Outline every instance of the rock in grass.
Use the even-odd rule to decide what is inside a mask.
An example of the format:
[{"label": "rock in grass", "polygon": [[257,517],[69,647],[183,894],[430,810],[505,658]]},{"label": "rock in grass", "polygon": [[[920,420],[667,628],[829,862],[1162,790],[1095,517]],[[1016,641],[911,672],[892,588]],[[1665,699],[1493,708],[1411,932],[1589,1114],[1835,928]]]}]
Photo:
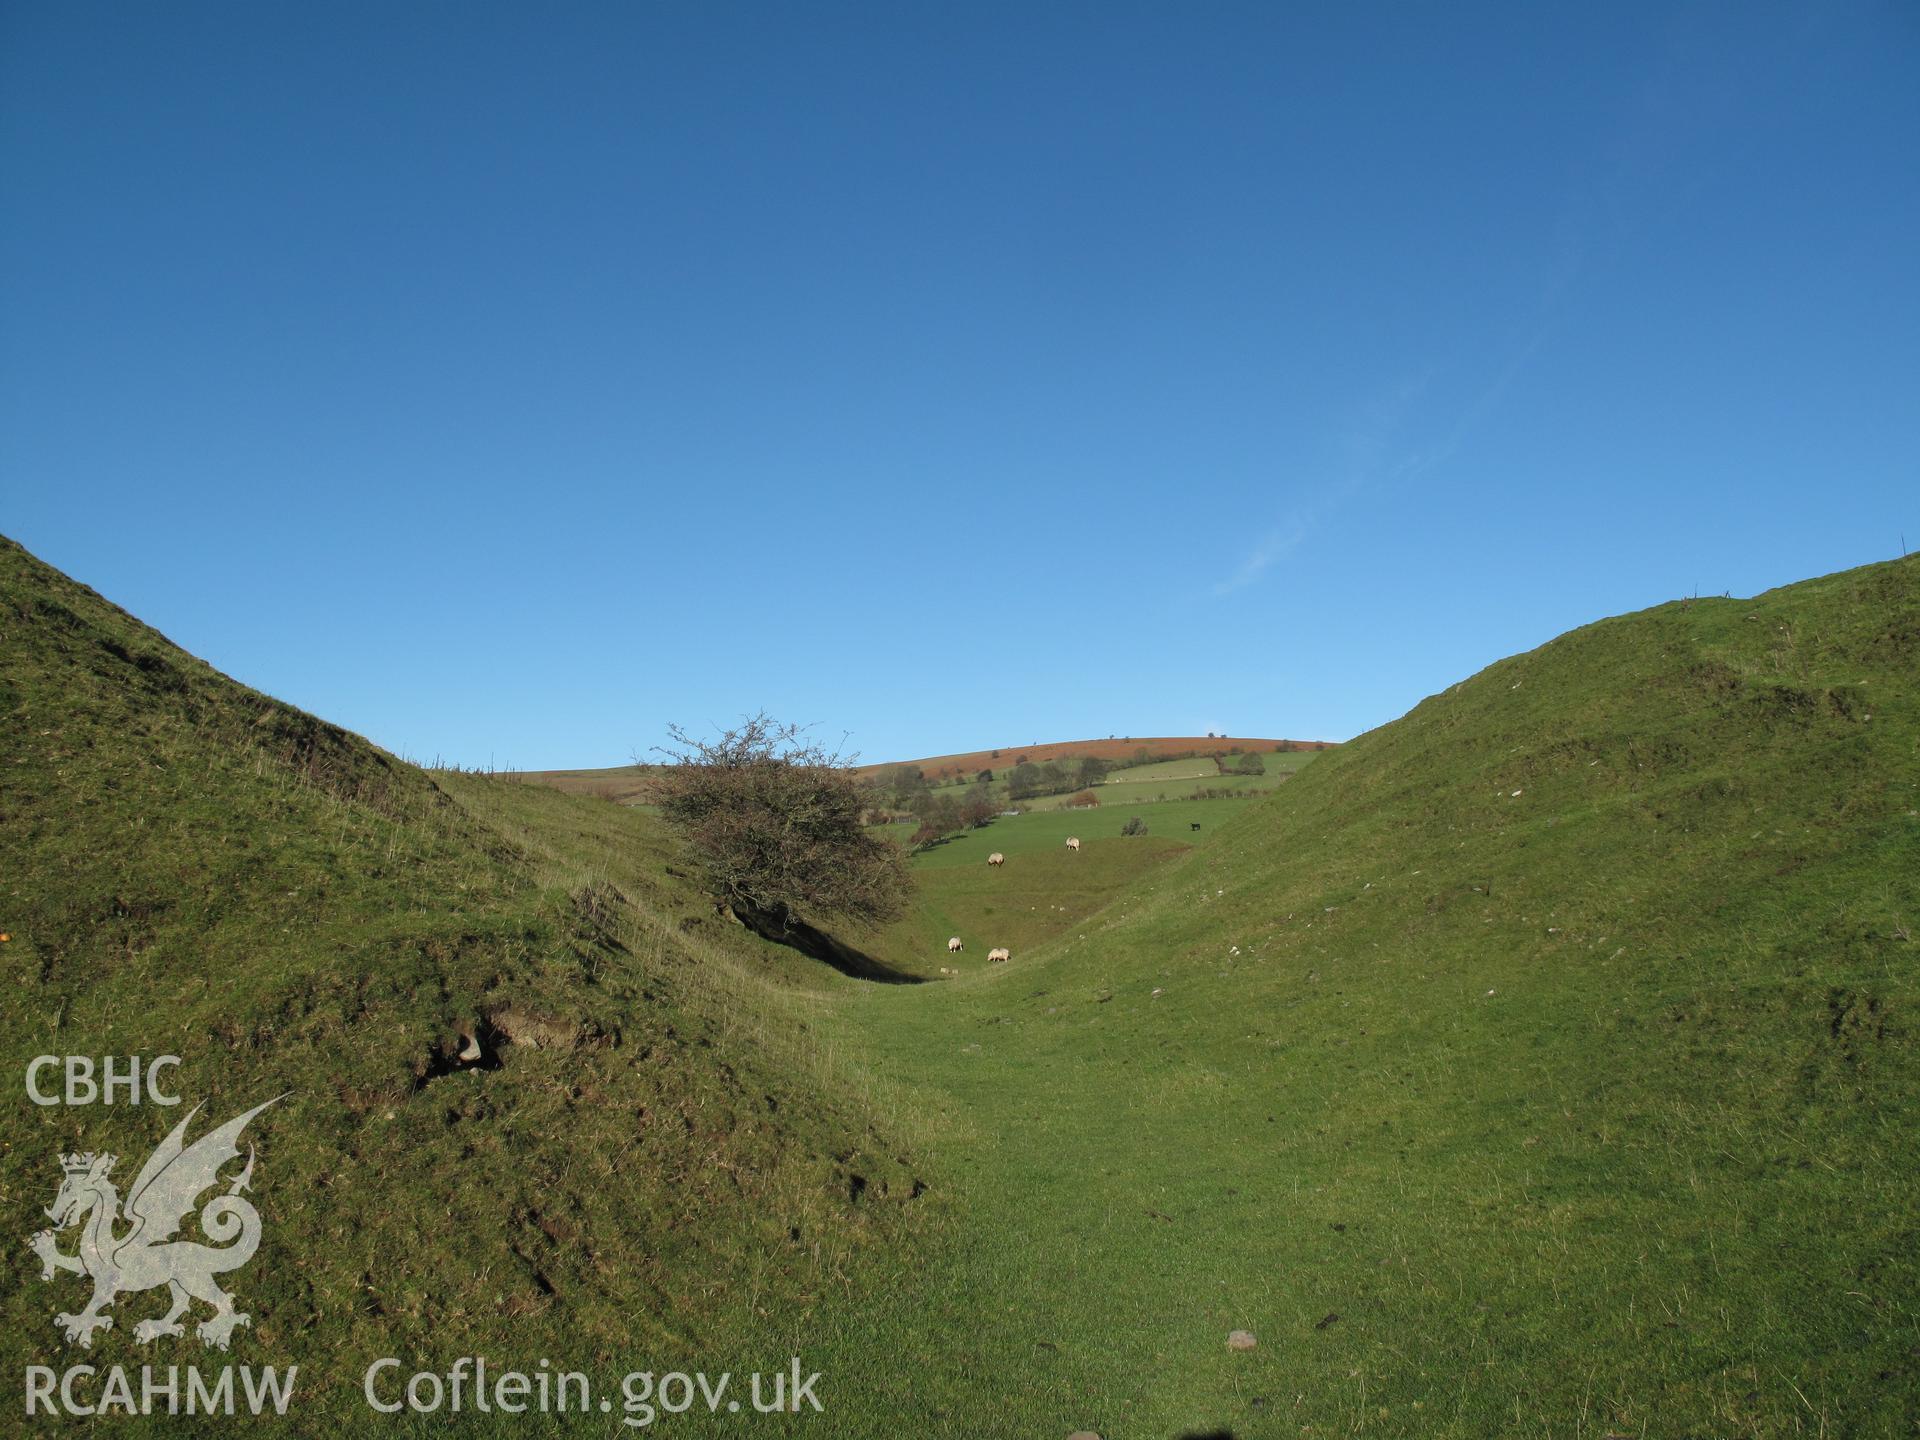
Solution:
[{"label": "rock in grass", "polygon": [[1068,1440],[1101,1440],[1101,1438],[1096,1432],[1082,1430],[1074,1432],[1066,1438]]},{"label": "rock in grass", "polygon": [[1251,1351],[1256,1347],[1257,1343],[1256,1337],[1250,1332],[1245,1330],[1235,1330],[1229,1333],[1226,1343],[1228,1348],[1235,1351]]}]

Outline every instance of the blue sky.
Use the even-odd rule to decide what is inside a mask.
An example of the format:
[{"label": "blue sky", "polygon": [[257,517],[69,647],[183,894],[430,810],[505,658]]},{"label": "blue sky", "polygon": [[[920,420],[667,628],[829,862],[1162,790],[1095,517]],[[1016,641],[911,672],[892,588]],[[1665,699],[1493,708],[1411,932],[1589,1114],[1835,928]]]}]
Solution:
[{"label": "blue sky", "polygon": [[652,4],[7,4],[0,21],[0,528],[225,670],[415,758],[527,766],[622,764],[676,721],[697,728],[765,706],[877,759],[1112,732],[1351,737],[1487,663],[1592,619],[1691,593],[1748,593],[1920,545],[1920,10],[1912,5]]}]

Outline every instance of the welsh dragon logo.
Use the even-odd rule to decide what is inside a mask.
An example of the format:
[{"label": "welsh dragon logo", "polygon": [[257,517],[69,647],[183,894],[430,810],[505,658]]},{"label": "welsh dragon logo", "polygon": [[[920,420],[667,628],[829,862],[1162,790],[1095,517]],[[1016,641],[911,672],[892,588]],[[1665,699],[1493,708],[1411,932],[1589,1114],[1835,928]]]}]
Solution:
[{"label": "welsh dragon logo", "polygon": [[[113,1327],[113,1318],[104,1312],[120,1295],[167,1286],[173,1303],[164,1317],[140,1321],[133,1330],[139,1344],[184,1333],[181,1319],[195,1299],[212,1306],[215,1312],[196,1326],[199,1339],[225,1350],[234,1327],[251,1323],[214,1278],[243,1266],[255,1253],[260,1239],[260,1214],[241,1193],[249,1188],[254,1163],[251,1145],[244,1169],[199,1211],[199,1228],[215,1245],[174,1239],[201,1195],[218,1182],[220,1168],[239,1156],[237,1142],[246,1125],[283,1095],[251,1109],[185,1146],[184,1135],[199,1106],[183,1118],[146,1161],[129,1189],[122,1216],[120,1193],[110,1178],[117,1156],[90,1153],[62,1155],[63,1182],[48,1215],[55,1227],[37,1233],[29,1244],[41,1260],[43,1281],[62,1271],[91,1276],[94,1287],[90,1302],[79,1314],[61,1313],[54,1318],[68,1340],[90,1348],[95,1331]],[[76,1254],[58,1252],[55,1232],[82,1225]]]}]

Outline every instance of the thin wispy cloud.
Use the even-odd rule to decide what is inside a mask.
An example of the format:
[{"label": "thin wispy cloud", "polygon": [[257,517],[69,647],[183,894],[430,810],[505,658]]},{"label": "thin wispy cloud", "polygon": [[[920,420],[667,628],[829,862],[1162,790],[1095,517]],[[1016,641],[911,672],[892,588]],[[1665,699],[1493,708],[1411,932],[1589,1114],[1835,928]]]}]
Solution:
[{"label": "thin wispy cloud", "polygon": [[1453,410],[1450,424],[1431,426],[1423,443],[1410,443],[1407,433],[1437,374],[1431,367],[1361,407],[1359,418],[1339,442],[1344,454],[1339,477],[1266,532],[1230,573],[1211,586],[1213,597],[1226,596],[1258,583],[1287,555],[1297,550],[1326,519],[1365,492],[1394,490],[1426,475],[1452,458],[1472,433],[1499,411],[1507,395],[1555,328],[1564,301],[1581,276],[1586,251],[1578,236],[1563,224],[1552,262],[1540,292],[1512,328],[1501,359]]},{"label": "thin wispy cloud", "polygon": [[1217,596],[1227,595],[1254,583],[1275,563],[1296,549],[1306,539],[1307,529],[1303,523],[1269,532],[1233,573],[1213,586],[1213,594]]},{"label": "thin wispy cloud", "polygon": [[1261,580],[1275,565],[1304,544],[1330,514],[1338,510],[1369,485],[1378,480],[1396,452],[1395,443],[1409,413],[1428,386],[1430,371],[1405,381],[1365,405],[1337,444],[1341,453],[1333,479],[1299,502],[1284,519],[1267,530],[1237,566],[1211,588],[1217,598],[1242,590]]}]

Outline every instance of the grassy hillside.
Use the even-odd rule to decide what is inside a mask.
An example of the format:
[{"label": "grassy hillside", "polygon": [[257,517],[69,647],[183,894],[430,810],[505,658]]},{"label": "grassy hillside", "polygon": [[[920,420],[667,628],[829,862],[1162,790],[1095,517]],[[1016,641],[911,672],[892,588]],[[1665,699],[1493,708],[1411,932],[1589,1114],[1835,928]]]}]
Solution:
[{"label": "grassy hillside", "polygon": [[[1814,580],[1751,600],[1689,601],[1594,625],[1494,666],[1315,764],[1128,896],[1010,965],[911,992],[859,992],[839,1016],[874,1068],[971,1117],[978,1138],[935,1159],[961,1176],[954,1242],[918,1265],[911,1298],[860,1318],[824,1349],[854,1368],[862,1341],[886,1332],[915,1364],[867,1374],[868,1407],[921,1434],[1046,1434],[1087,1426],[1103,1435],[1910,1435],[1920,1428],[1920,1086],[1913,927],[1920,914],[1920,560]],[[1222,1342],[1238,1326],[1259,1335],[1257,1351],[1233,1355]]]},{"label": "grassy hillside", "polygon": [[[947,938],[958,934],[964,942],[961,964],[981,964],[988,949],[1004,946],[1023,955],[1113,902],[1138,891],[1153,873],[1194,845],[1204,843],[1247,804],[1251,797],[1181,800],[1073,811],[1025,809],[1017,815],[997,817],[985,828],[960,832],[915,856],[916,902],[905,918],[879,932],[855,937],[865,950],[910,973],[931,977],[948,961]],[[1121,828],[1137,815],[1147,824],[1146,834],[1122,837]],[[1068,836],[1080,837],[1084,846],[1077,854],[1064,848]],[[985,862],[996,852],[1007,862],[996,869]],[[891,826],[896,838],[904,841],[905,826]]]},{"label": "grassy hillside", "polygon": [[[723,923],[682,880],[648,816],[531,787],[421,772],[334,727],[233,683],[9,542],[0,542],[0,962],[0,1071],[14,1078],[0,1153],[0,1204],[19,1252],[0,1293],[6,1367],[74,1362],[51,1317],[85,1302],[79,1276],[43,1283],[24,1245],[60,1184],[62,1151],[115,1151],[124,1184],[184,1109],[35,1107],[19,1082],[35,1054],[183,1056],[170,1085],[216,1123],[276,1094],[291,1094],[253,1126],[264,1248],[234,1285],[253,1321],[234,1358],[301,1366],[313,1426],[332,1410],[358,1414],[358,1370],[370,1356],[565,1355],[577,1363],[717,1361],[754,1345],[776,1310],[790,1323],[836,1285],[851,1252],[900,1223],[910,1184],[855,1186],[852,1176],[907,1176],[911,1162],[877,1136],[871,1099],[849,1089],[810,1035],[815,970]],[[84,1359],[97,1364],[179,1360],[134,1345],[132,1322],[165,1309],[164,1294],[132,1295]]]}]

